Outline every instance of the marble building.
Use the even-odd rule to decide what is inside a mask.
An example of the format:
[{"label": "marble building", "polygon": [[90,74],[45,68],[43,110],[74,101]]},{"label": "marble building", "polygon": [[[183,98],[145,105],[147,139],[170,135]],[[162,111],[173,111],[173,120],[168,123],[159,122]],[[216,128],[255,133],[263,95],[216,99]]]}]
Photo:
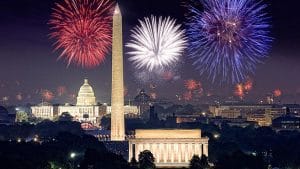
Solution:
[{"label": "marble building", "polygon": [[62,114],[62,113],[67,112],[72,116],[74,117],[74,120],[81,122],[87,122],[91,123],[95,126],[99,126],[100,120],[106,113],[106,106],[98,105],[96,101],[96,99],[93,88],[89,85],[88,79],[85,79],[83,84],[80,88],[79,93],[78,91],[77,101],[76,105],[72,105],[68,104],[55,106],[48,103],[42,103],[36,106],[32,106],[31,109],[33,115],[38,118],[47,119],[53,120]]},{"label": "marble building", "polygon": [[188,167],[190,161],[193,155],[198,155],[200,156],[204,155],[208,156],[208,138],[201,137],[201,130],[199,129],[190,130],[172,129],[156,129],[152,130],[135,130],[135,138],[129,140],[129,162],[134,156],[137,160],[140,152],[147,150],[151,151],[155,159],[155,163],[157,167]]}]

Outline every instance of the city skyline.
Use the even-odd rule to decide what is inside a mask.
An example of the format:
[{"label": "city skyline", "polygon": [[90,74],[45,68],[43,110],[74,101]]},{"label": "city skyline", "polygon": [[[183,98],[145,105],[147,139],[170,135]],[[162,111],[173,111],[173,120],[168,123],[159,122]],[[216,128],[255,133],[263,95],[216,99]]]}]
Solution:
[{"label": "city skyline", "polygon": [[[0,84],[0,98],[9,96],[9,104],[32,103],[36,103],[41,102],[41,89],[52,91],[56,97],[51,102],[58,103],[71,102],[66,98],[71,94],[75,94],[84,78],[89,78],[92,86],[94,87],[96,96],[100,102],[110,102],[111,53],[106,58],[104,63],[94,69],[84,69],[72,65],[67,68],[65,62],[61,61],[57,61],[58,52],[53,52],[53,40],[49,40],[49,36],[50,32],[48,23],[54,4],[54,0],[45,1],[41,2],[33,0],[28,0],[21,2],[14,0],[7,2],[1,2],[1,23],[0,34],[2,38],[0,48],[0,55],[2,60],[0,64],[0,73],[1,77]],[[300,71],[298,52],[300,52],[298,47],[299,43],[299,33],[297,30],[300,26],[295,9],[299,2],[291,1],[282,3],[278,0],[267,2],[268,6],[267,10],[271,18],[273,43],[269,58],[264,63],[259,65],[252,79],[254,83],[253,88],[244,99],[256,102],[260,100],[277,89],[282,90],[282,95],[280,99],[284,103],[300,103],[300,82],[297,76]],[[166,98],[172,100],[177,100],[176,95],[182,95],[188,91],[185,87],[185,81],[192,79],[201,82],[205,93],[210,93],[214,95],[229,97],[234,95],[235,85],[227,84],[213,84],[204,76],[200,76],[185,53],[180,68],[171,77],[167,76],[165,80],[154,83],[141,83],[134,75],[133,65],[128,60],[128,48],[124,47],[125,85],[128,90],[127,99],[132,98],[138,93],[139,89],[144,89],[150,93],[152,92],[158,94],[158,98]],[[185,20],[185,9],[182,5],[182,1],[172,1],[168,0],[163,2],[157,1],[142,1],[144,2],[122,1],[118,2],[121,8],[124,12],[124,29],[123,33],[124,37],[124,45],[129,41],[130,31],[134,26],[138,24],[138,19],[142,19],[151,15],[166,16],[170,16],[176,19],[178,24],[184,24]],[[59,97],[56,91],[60,87],[65,87],[68,91],[67,97]],[[149,86],[153,84],[157,86],[155,90]],[[206,99],[202,96],[202,100]]]}]

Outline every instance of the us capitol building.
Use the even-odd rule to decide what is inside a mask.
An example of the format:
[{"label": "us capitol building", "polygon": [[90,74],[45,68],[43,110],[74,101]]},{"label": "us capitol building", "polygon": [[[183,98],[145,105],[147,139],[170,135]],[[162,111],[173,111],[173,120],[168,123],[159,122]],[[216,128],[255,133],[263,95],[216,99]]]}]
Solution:
[{"label": "us capitol building", "polygon": [[[87,79],[85,79],[83,84],[80,88],[77,97],[77,101],[76,105],[64,104],[66,105],[53,105],[44,102],[38,105],[31,107],[32,115],[38,118],[53,120],[61,115],[65,112],[69,113],[73,117],[75,121],[83,122],[87,122],[92,124],[95,126],[99,126],[101,118],[105,115],[111,113],[111,106],[97,104],[93,88],[92,88]],[[138,106],[125,105],[124,107],[126,114],[130,114],[139,115],[140,113]]]}]

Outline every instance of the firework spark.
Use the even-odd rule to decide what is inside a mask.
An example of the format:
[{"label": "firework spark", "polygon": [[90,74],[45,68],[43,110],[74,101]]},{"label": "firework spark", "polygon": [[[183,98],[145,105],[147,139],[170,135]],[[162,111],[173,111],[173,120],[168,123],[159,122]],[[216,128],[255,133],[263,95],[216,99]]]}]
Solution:
[{"label": "firework spark", "polygon": [[186,39],[184,35],[185,31],[180,29],[181,25],[176,25],[176,20],[169,17],[165,18],[152,16],[151,18],[144,18],[143,22],[140,19],[140,25],[135,27],[132,31],[132,39],[126,46],[132,49],[132,51],[128,53],[132,56],[128,59],[135,65],[137,69],[146,69],[151,72],[158,69],[162,69],[165,67],[174,66],[179,60],[183,52],[187,45]]},{"label": "firework spark", "polygon": [[42,98],[46,101],[50,101],[54,99],[54,95],[53,92],[52,92],[48,90],[42,90],[41,94]]},{"label": "firework spark", "polygon": [[249,92],[250,91],[252,90],[253,86],[253,81],[250,79],[249,79],[245,82],[244,87],[245,91]]},{"label": "firework spark", "polygon": [[242,84],[237,84],[235,88],[235,95],[241,98],[241,99],[245,96],[244,85]]},{"label": "firework spark", "polygon": [[23,100],[23,95],[20,93],[19,92],[16,96],[16,100],[21,101]]},{"label": "firework spark", "polygon": [[280,97],[282,95],[282,91],[279,89],[277,89],[273,91],[273,95],[276,97]]},{"label": "firework spark", "polygon": [[83,67],[88,68],[95,67],[104,61],[105,57],[111,46],[111,28],[113,3],[109,0],[64,0],[64,3],[57,3],[52,14],[52,18],[49,22],[52,32],[50,37],[57,40],[55,44],[55,50],[62,49],[62,52],[59,59],[63,58],[67,60],[68,64],[74,63]]},{"label": "firework spark", "polygon": [[153,100],[157,99],[157,94],[153,92],[154,93],[150,93],[150,98]]},{"label": "firework spark", "polygon": [[59,86],[56,91],[58,96],[60,96],[60,97],[67,93],[67,88],[64,86]]},{"label": "firework spark", "polygon": [[198,89],[199,87],[200,89],[202,85],[200,84],[202,83],[195,81],[197,80],[190,79],[185,81],[185,86],[188,90],[192,91]]},{"label": "firework spark", "polygon": [[185,101],[189,101],[193,99],[193,96],[191,91],[187,91],[189,92],[185,92],[183,95],[183,97]]},{"label": "firework spark", "polygon": [[240,83],[246,79],[248,74],[253,74],[258,63],[262,63],[267,56],[270,49],[272,40],[269,29],[270,28],[269,19],[264,11],[267,6],[261,3],[261,1],[255,2],[255,0],[244,0],[240,1],[236,0],[192,0],[194,3],[203,2],[204,8],[204,13],[195,5],[189,5],[189,18],[187,34],[188,34],[190,43],[189,52],[190,56],[194,59],[194,64],[200,72],[201,76],[206,73],[213,82],[217,81],[219,77],[221,82]]},{"label": "firework spark", "polygon": [[162,78],[167,81],[169,81],[173,79],[174,77],[174,73],[170,71],[164,71],[166,72],[162,73]]}]

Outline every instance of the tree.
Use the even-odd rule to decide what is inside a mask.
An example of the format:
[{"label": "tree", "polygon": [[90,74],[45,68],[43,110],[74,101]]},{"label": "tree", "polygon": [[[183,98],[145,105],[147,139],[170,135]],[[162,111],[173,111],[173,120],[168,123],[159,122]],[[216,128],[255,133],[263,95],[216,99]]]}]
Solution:
[{"label": "tree", "polygon": [[204,167],[204,169],[211,168],[209,166],[208,159],[206,155],[202,155],[201,158],[200,163],[203,169]]},{"label": "tree", "polygon": [[201,160],[199,156],[198,155],[194,155],[191,160],[190,163],[190,167],[188,168],[193,169],[202,169],[201,166]]},{"label": "tree", "polygon": [[16,118],[15,121],[18,122],[28,122],[29,117],[27,113],[22,111],[18,111],[16,114]]},{"label": "tree", "polygon": [[209,168],[208,159],[205,155],[202,155],[201,159],[198,155],[194,155],[191,160],[190,163],[190,169],[207,169]]},{"label": "tree", "polygon": [[155,159],[153,155],[149,150],[146,150],[142,152],[139,155],[139,165],[140,169],[155,169],[156,167],[154,163]]},{"label": "tree", "polygon": [[130,160],[130,165],[131,169],[138,169],[138,163],[136,159],[134,158],[136,157],[132,157],[131,162]]},{"label": "tree", "polygon": [[68,112],[64,112],[59,116],[58,121],[73,121],[73,116],[71,116]]}]

